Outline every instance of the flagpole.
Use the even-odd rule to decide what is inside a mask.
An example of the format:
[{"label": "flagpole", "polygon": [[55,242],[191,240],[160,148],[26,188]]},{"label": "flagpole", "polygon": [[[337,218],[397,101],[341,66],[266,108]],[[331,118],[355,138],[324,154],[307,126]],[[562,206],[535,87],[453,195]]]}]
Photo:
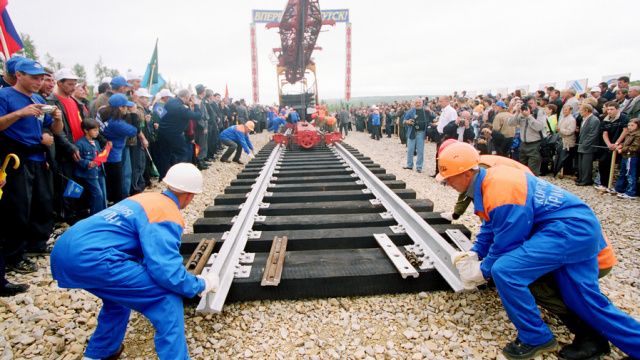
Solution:
[{"label": "flagpole", "polygon": [[151,90],[153,79],[153,75],[155,67],[155,64],[152,64],[150,76],[149,80],[149,84],[148,89],[150,93],[151,91]]},{"label": "flagpole", "polygon": [[[153,75],[155,68],[155,61],[154,64],[151,64],[152,68],[151,69],[148,88],[149,92],[151,92],[151,88],[153,83]],[[157,37],[154,50],[154,54],[157,62],[157,47],[158,39]]]}]

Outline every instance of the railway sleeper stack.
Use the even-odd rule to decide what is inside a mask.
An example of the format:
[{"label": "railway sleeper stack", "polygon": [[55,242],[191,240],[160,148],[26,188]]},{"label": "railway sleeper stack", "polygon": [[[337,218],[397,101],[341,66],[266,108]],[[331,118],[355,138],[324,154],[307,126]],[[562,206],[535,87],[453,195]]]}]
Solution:
[{"label": "railway sleeper stack", "polygon": [[[332,149],[319,147],[303,149],[296,146],[291,150],[283,150],[278,159],[244,249],[250,264],[239,266],[225,300],[229,302],[274,299],[292,299],[355,296],[442,290],[452,289],[441,274],[430,264],[422,264],[419,254],[411,250],[412,240],[407,233],[398,228],[398,223],[348,165]],[[225,236],[235,223],[248,196],[276,146],[272,141],[264,147],[225,190],[193,225],[194,234],[183,234],[180,251],[186,262],[203,238],[216,240],[213,252],[215,257],[225,242]],[[433,211],[433,201],[417,198],[414,190],[406,188],[406,184],[348,145],[342,144],[345,149],[417,213],[440,236],[453,245],[455,236],[464,240],[470,236],[470,231],[462,225],[452,224]],[[403,275],[391,259],[395,257],[406,269]],[[273,263],[276,268],[266,269],[268,263]]]}]

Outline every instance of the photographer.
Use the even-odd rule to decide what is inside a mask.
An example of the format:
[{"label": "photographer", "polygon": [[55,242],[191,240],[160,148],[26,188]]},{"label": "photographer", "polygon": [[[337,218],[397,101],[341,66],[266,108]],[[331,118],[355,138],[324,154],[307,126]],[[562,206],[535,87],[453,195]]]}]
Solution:
[{"label": "photographer", "polygon": [[414,100],[414,107],[405,113],[403,119],[403,123],[407,131],[407,163],[404,169],[413,169],[413,160],[414,152],[417,152],[416,169],[418,172],[422,172],[424,152],[424,148],[427,124],[432,122],[435,117],[435,115],[430,108],[424,106],[423,100],[419,97]]},{"label": "photographer", "polygon": [[461,112],[459,117],[455,121],[450,123],[445,127],[444,131],[446,138],[456,138],[458,141],[463,142],[472,143],[475,138],[475,133],[471,125],[471,113],[465,110]]},{"label": "photographer", "polygon": [[544,136],[544,130],[546,123],[546,113],[537,108],[536,100],[532,97],[527,97],[523,100],[518,100],[514,107],[514,113],[508,121],[508,125],[513,126],[519,125],[522,140],[521,149],[519,157],[519,161],[530,168],[535,175],[539,176],[542,158],[540,152],[541,141]]},{"label": "photographer", "polygon": [[497,131],[492,129],[492,124],[488,123],[484,123],[481,127],[480,134],[478,140],[478,145],[477,147],[481,155],[487,154],[494,155],[506,156],[504,151],[507,141],[504,135]]}]

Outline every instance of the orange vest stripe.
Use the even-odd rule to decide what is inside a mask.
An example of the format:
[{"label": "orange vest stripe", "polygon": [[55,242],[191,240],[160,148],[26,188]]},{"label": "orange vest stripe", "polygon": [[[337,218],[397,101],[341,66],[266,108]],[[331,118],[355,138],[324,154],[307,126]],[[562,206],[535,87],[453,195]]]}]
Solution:
[{"label": "orange vest stripe", "polygon": [[179,224],[184,228],[184,221],[180,212],[174,200],[166,196],[157,197],[157,193],[141,193],[130,198],[130,200],[136,201],[142,206],[149,220],[149,223],[154,223],[166,221],[170,221]]}]

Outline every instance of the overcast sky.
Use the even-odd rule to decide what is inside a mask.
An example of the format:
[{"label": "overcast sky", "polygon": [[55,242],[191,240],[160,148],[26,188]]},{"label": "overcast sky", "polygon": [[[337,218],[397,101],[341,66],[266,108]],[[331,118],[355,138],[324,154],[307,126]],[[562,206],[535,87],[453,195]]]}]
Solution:
[{"label": "overcast sky", "polygon": [[[352,97],[384,95],[438,94],[464,90],[478,91],[508,87],[511,92],[518,86],[529,85],[532,92],[541,83],[555,82],[562,88],[568,80],[589,78],[589,87],[600,82],[603,75],[630,73],[633,81],[640,75],[640,45],[632,19],[640,10],[640,1],[561,0],[521,1],[333,0],[320,0],[320,9],[349,9],[353,35],[352,60]],[[91,81],[95,81],[93,69],[100,56],[106,66],[125,72],[130,68],[143,74],[158,37],[159,71],[164,78],[187,86],[201,83],[223,94],[227,83],[231,97],[251,100],[250,22],[252,10],[284,10],[286,0],[255,0],[149,1],[127,0],[94,1],[80,0],[10,0],[7,8],[17,31],[31,35],[42,63],[47,52],[68,68],[77,63],[84,65]],[[332,27],[324,26],[316,44],[324,49],[313,53],[317,68],[320,98],[344,98],[345,89],[345,23],[339,23]],[[260,103],[271,103],[277,100],[276,69],[268,58],[272,48],[280,47],[277,29],[265,30],[265,24],[257,24],[260,94]]]}]

